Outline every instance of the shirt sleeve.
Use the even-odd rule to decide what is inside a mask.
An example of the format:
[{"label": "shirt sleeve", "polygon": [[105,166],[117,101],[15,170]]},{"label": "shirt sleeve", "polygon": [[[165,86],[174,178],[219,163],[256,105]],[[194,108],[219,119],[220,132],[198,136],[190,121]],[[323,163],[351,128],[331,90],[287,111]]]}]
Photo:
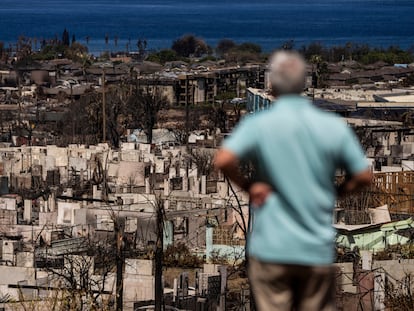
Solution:
[{"label": "shirt sleeve", "polygon": [[362,148],[356,136],[353,131],[349,127],[345,125],[345,133],[343,138],[341,141],[341,145],[340,149],[341,151],[339,155],[341,160],[341,166],[345,169],[348,174],[353,175],[357,174],[367,169],[368,169],[368,162],[366,158]]},{"label": "shirt sleeve", "polygon": [[240,160],[251,160],[254,154],[256,147],[257,141],[255,135],[255,127],[253,123],[255,117],[248,117],[240,122],[238,126],[234,130],[230,136],[225,139],[223,144],[223,148],[228,150],[235,154]]}]

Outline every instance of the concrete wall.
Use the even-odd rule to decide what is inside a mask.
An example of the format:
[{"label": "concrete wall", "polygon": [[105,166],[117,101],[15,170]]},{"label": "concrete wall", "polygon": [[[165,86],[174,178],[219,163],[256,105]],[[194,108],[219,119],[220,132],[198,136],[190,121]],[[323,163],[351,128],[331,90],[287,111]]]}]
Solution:
[{"label": "concrete wall", "polygon": [[153,265],[151,260],[127,259],[125,263],[124,284],[124,310],[133,310],[133,303],[137,301],[154,300],[154,286],[155,282],[153,274]]},{"label": "concrete wall", "polygon": [[[21,282],[26,281],[27,284],[35,285],[35,269],[27,267],[5,266],[0,266],[0,285],[4,288],[11,284],[13,285],[17,285]],[[16,299],[18,298],[17,291],[12,289],[6,292],[2,292],[3,295],[7,293],[11,294]]]},{"label": "concrete wall", "polygon": [[12,210],[12,211],[16,210],[16,199],[12,198],[0,198],[0,209],[7,210]]},{"label": "concrete wall", "polygon": [[58,202],[57,204],[58,208],[57,219],[57,224],[60,225],[74,225],[75,223],[74,210],[76,209],[80,209],[80,204],[78,203],[64,202]]},{"label": "concrete wall", "polygon": [[47,155],[52,157],[55,158],[55,162],[56,166],[67,166],[68,164],[68,152],[67,148],[61,148],[54,146],[47,146]]},{"label": "concrete wall", "polygon": [[[402,280],[406,277],[414,273],[414,259],[403,259],[399,260],[389,260],[373,261],[372,268],[373,270],[378,269],[386,271],[386,273],[392,277],[390,281],[393,279],[398,280]],[[411,282],[412,289],[414,289],[414,283]]]},{"label": "concrete wall", "polygon": [[133,162],[121,161],[119,165],[117,173],[117,184],[131,184],[135,186],[144,186],[145,184],[144,172],[145,168],[145,163],[141,162]]},{"label": "concrete wall", "polygon": [[363,309],[368,310],[385,311],[386,299],[386,293],[391,296],[406,295],[414,290],[414,284],[411,280],[414,272],[414,258],[407,260],[389,260],[373,261],[372,266],[365,270],[359,270],[358,265],[356,267],[358,271],[354,271],[354,267],[353,263],[339,263],[335,264],[340,274],[340,278],[337,280],[339,288],[342,290],[341,298],[337,301],[341,303],[342,310],[360,310],[359,305],[363,303]]}]

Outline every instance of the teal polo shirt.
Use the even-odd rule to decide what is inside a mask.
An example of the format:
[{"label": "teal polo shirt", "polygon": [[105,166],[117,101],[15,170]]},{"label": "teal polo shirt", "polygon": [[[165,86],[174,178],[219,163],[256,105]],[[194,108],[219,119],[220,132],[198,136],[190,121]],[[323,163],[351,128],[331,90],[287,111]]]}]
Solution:
[{"label": "teal polo shirt", "polygon": [[343,169],[352,175],[366,170],[368,165],[362,149],[352,130],[338,116],[319,110],[306,98],[294,95],[280,97],[270,109],[247,117],[240,122],[230,137],[225,140],[223,148],[233,152],[240,160],[252,162],[256,172],[256,180],[268,183],[275,189],[262,207],[251,207],[251,231],[249,235],[247,249],[249,256],[264,262],[307,265],[323,265],[332,264],[334,257],[334,230],[332,226],[332,216],[336,195],[334,181],[336,169]]}]

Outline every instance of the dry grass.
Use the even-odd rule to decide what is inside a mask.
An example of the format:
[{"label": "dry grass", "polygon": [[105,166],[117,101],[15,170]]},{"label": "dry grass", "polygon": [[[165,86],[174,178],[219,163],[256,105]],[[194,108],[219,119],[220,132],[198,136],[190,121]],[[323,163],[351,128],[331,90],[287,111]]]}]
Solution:
[{"label": "dry grass", "polygon": [[169,268],[164,268],[163,273],[164,280],[165,284],[165,287],[169,287],[172,288],[173,286],[174,278],[180,279],[179,278],[180,274],[184,272],[188,272],[189,276],[189,286],[195,287],[195,277],[197,269],[180,268],[168,267]]}]

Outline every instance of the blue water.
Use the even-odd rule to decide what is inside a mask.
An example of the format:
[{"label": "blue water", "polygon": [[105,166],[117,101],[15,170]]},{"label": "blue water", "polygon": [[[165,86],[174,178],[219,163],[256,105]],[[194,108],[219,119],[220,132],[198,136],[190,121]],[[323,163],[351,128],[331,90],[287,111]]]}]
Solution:
[{"label": "blue water", "polygon": [[[15,42],[19,35],[39,38],[51,38],[56,35],[60,38],[65,26],[81,43],[85,43],[85,37],[90,36],[89,50],[96,53],[106,50],[125,50],[128,42],[133,50],[139,37],[147,39],[149,48],[154,49],[169,47],[174,39],[186,33],[192,33],[203,38],[210,44],[214,45],[220,38],[230,38],[238,42],[250,41],[260,44],[267,52],[278,47],[287,40],[294,40],[296,47],[315,41],[330,45],[343,44],[350,41],[378,46],[398,45],[405,48],[411,47],[414,43],[414,0],[292,0],[288,1],[270,0],[210,0],[206,1],[188,0],[111,0],[0,0],[0,40],[8,43]],[[105,34],[109,35],[109,44],[105,45]],[[115,36],[119,38],[116,47],[114,40]]]}]

